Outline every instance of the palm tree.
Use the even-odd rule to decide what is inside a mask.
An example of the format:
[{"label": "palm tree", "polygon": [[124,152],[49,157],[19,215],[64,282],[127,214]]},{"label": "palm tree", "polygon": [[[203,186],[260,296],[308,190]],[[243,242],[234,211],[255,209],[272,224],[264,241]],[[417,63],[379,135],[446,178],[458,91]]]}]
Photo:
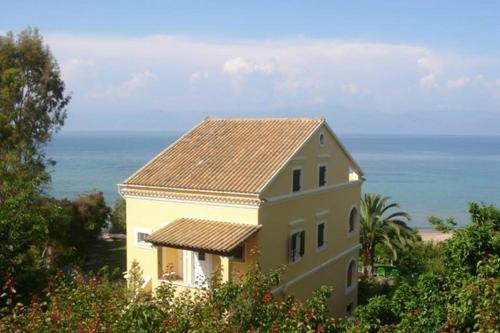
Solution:
[{"label": "palm tree", "polygon": [[418,239],[416,232],[411,228],[406,225],[411,219],[409,214],[403,211],[389,212],[392,208],[399,208],[399,204],[395,203],[390,203],[390,197],[384,196],[377,194],[364,194],[361,202],[360,235],[360,239],[362,246],[362,253],[364,265],[364,274],[372,277],[375,258],[375,249],[377,245],[385,245],[392,254],[394,259],[397,259],[397,255],[399,251],[407,247]]}]

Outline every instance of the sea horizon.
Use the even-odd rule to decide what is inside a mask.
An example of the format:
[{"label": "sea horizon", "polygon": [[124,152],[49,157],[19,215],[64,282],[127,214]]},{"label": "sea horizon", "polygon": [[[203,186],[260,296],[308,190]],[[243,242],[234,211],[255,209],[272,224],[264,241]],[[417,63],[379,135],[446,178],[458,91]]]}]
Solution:
[{"label": "sea horizon", "polygon": [[[500,170],[500,136],[488,135],[428,134],[410,134],[344,133],[340,132],[338,136],[365,172],[366,180],[363,185],[363,193],[378,193],[390,196],[392,201],[399,203],[402,210],[409,212],[412,217],[410,225],[419,229],[432,229],[426,218],[433,215],[443,218],[453,216],[461,227],[468,224],[467,204],[471,201],[500,205],[500,179],[497,175]],[[57,198],[72,198],[92,190],[103,191],[108,205],[112,206],[118,197],[117,185],[180,136],[183,131],[93,130],[65,130],[56,134],[54,140],[47,146],[47,156],[57,161],[55,167],[51,170],[52,182],[47,192]]]}]

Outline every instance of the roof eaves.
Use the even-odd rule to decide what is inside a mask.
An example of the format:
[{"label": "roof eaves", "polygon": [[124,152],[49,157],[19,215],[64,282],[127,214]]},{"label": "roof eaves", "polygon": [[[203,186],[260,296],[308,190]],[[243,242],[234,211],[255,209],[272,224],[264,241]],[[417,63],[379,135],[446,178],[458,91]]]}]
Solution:
[{"label": "roof eaves", "polygon": [[289,157],[281,166],[258,191],[259,195],[265,191],[271,184],[275,179],[285,168],[301,149],[305,146],[318,130],[325,122],[325,118],[319,118],[320,121],[317,126],[313,129],[309,135],[301,144]]},{"label": "roof eaves", "polygon": [[354,168],[358,173],[359,171],[359,176],[362,177],[364,176],[364,172],[356,161],[352,156],[344,145],[331,128],[325,120],[324,124],[327,129],[333,137],[344,153],[353,164]]}]

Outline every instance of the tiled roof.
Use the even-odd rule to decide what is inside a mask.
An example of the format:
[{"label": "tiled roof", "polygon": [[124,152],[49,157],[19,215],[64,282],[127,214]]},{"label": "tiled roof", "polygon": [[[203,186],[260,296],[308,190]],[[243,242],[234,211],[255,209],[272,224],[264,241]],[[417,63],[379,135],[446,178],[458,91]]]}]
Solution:
[{"label": "tiled roof", "polygon": [[231,255],[236,248],[238,246],[261,228],[261,225],[253,225],[200,219],[184,218],[180,218],[175,220],[158,230],[147,236],[145,240],[157,246],[163,246],[218,254],[223,255]]},{"label": "tiled roof", "polygon": [[259,193],[264,187],[323,122],[323,119],[298,118],[294,119],[211,119],[209,117],[178,140],[126,180],[123,184],[176,189],[240,193]]}]

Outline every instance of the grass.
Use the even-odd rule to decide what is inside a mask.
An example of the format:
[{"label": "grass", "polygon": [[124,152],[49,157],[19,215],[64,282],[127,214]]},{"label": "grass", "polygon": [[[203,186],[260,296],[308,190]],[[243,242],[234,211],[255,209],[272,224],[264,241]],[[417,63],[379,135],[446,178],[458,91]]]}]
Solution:
[{"label": "grass", "polygon": [[98,240],[89,250],[88,258],[85,265],[87,270],[91,270],[95,271],[99,270],[102,266],[109,266],[110,269],[119,268],[121,272],[126,271],[126,240],[118,240],[110,241]]}]

